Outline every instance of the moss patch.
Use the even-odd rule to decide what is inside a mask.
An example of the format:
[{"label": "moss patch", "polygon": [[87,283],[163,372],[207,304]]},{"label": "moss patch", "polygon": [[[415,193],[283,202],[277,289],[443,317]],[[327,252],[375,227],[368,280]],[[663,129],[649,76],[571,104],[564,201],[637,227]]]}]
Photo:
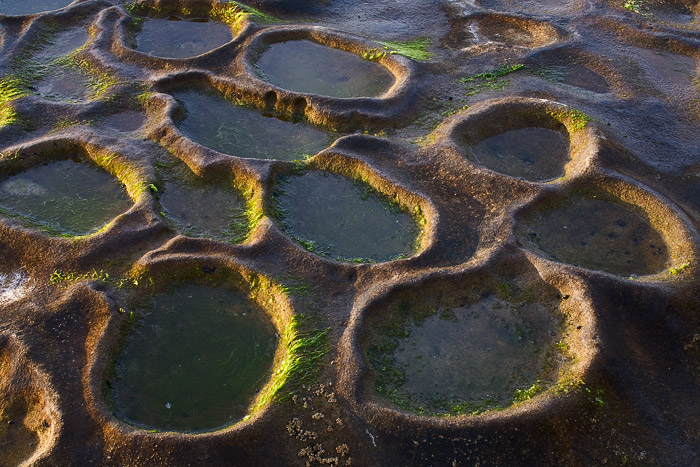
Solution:
[{"label": "moss patch", "polygon": [[485,90],[502,90],[510,84],[510,79],[503,78],[524,68],[524,64],[517,64],[513,65],[503,64],[495,69],[466,77],[460,79],[461,82],[467,85],[467,95],[470,96],[477,94]]},{"label": "moss patch", "polygon": [[548,115],[569,124],[566,126],[572,131],[578,131],[584,129],[593,119],[592,117],[578,110],[570,109],[572,110],[558,111],[548,111]]},{"label": "moss patch", "polygon": [[0,79],[0,128],[10,125],[21,124],[24,120],[11,105],[12,102],[20,98],[32,94],[29,88],[30,83],[26,78],[18,75],[7,75]]},{"label": "moss patch", "polygon": [[253,410],[259,409],[273,400],[281,401],[288,400],[305,386],[314,383],[318,377],[322,362],[329,349],[328,343],[330,328],[315,328],[316,320],[312,317],[305,315],[297,315],[292,317],[281,336],[280,345],[286,349],[286,357],[277,367],[272,376],[271,382],[257,400]]},{"label": "moss patch", "polygon": [[433,54],[429,50],[431,43],[430,39],[427,37],[421,37],[416,39],[400,42],[402,41],[378,41],[391,54],[398,54],[412,59],[418,61],[429,61]]}]

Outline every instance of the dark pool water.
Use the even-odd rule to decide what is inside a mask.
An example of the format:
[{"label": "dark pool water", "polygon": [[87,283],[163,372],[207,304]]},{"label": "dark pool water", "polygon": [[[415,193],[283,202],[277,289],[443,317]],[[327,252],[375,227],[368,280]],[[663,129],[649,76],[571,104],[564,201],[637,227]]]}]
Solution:
[{"label": "dark pool water", "polygon": [[200,55],[216,48],[232,40],[233,36],[230,27],[222,22],[206,19],[185,19],[175,16],[164,19],[149,18],[144,21],[136,35],[136,50],[158,57],[169,58],[187,58]]},{"label": "dark pool water", "polygon": [[490,169],[500,173],[537,182],[551,180],[564,175],[564,166],[570,160],[568,146],[560,132],[544,128],[534,127],[528,127],[509,131],[489,137],[473,145],[472,152],[477,161]]},{"label": "dark pool water", "polygon": [[522,226],[521,230],[524,242],[535,248],[554,260],[583,267],[588,269],[599,270],[619,275],[646,275],[659,272],[664,269],[669,258],[668,249],[662,237],[641,214],[616,203],[598,199],[576,198],[560,206],[541,212]]},{"label": "dark pool water", "polygon": [[0,14],[9,15],[24,15],[59,9],[71,4],[72,0],[0,0]]},{"label": "dark pool water", "polygon": [[185,117],[176,124],[186,136],[198,143],[222,153],[238,157],[247,158],[285,160],[295,160],[307,155],[313,155],[331,144],[333,135],[301,123],[296,123],[261,114],[255,110],[239,105],[207,92],[189,90],[173,93],[174,97],[181,102],[186,111]]},{"label": "dark pool water", "polygon": [[128,336],[122,353],[116,363],[117,378],[112,382],[112,393],[119,417],[131,423],[161,431],[197,432],[220,428],[240,420],[246,415],[256,395],[269,379],[277,343],[276,333],[267,316],[243,294],[236,291],[197,285],[184,285],[154,298],[150,306],[136,311],[141,318],[132,333]]},{"label": "dark pool water", "polygon": [[230,242],[239,241],[247,232],[247,220],[245,214],[245,201],[237,190],[230,183],[213,181],[206,181],[196,176],[183,164],[174,164],[168,167],[159,168],[158,173],[162,183],[159,198],[164,213],[175,225],[178,230],[185,235],[195,237],[205,237]]},{"label": "dark pool water", "polygon": [[546,23],[540,23],[532,20],[522,24],[517,20],[510,20],[497,17],[486,16],[474,22],[471,27],[469,33],[473,34],[479,41],[500,43],[515,47],[536,48],[551,44],[557,40],[557,36],[555,30]]},{"label": "dark pool water", "polygon": [[280,178],[274,194],[274,199],[283,228],[292,236],[313,251],[333,258],[384,261],[403,256],[410,256],[416,252],[416,241],[420,230],[412,216],[399,208],[390,204],[388,200],[363,182],[357,182],[342,176],[319,171],[311,171],[304,174]]},{"label": "dark pool water", "polygon": [[377,63],[366,60],[352,53],[325,46],[306,40],[293,40],[272,44],[260,57],[255,65],[261,77],[275,85],[288,90],[343,98],[360,97],[376,97],[385,93],[393,85],[395,78],[387,69]]},{"label": "dark pool water", "polygon": [[579,65],[573,65],[562,71],[563,76],[562,83],[597,93],[605,93],[609,91],[609,86],[606,80],[599,74],[587,67]]},{"label": "dark pool water", "polygon": [[7,216],[18,217],[29,225],[57,233],[72,235],[85,235],[96,231],[120,214],[131,208],[132,202],[120,182],[103,170],[76,159],[53,162],[32,168],[0,181],[0,208]]},{"label": "dark pool water", "polygon": [[128,110],[108,116],[102,122],[104,126],[119,132],[126,133],[135,131],[141,127],[146,121],[146,115],[144,112],[136,110]]}]

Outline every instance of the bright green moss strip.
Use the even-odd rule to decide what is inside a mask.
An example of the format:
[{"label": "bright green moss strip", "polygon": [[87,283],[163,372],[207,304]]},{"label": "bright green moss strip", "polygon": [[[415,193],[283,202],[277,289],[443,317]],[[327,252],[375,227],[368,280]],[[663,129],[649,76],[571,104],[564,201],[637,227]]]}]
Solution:
[{"label": "bright green moss strip", "polygon": [[379,42],[385,49],[389,50],[389,53],[402,55],[417,61],[427,61],[433,56],[429,49],[431,42],[428,37],[421,37],[414,40],[410,40],[402,42],[398,41],[391,41]]},{"label": "bright green moss strip", "polygon": [[280,20],[255,8],[234,1],[230,1],[221,5],[215,5],[212,9],[210,15],[213,19],[216,19],[238,28],[246,20],[251,19],[263,23],[279,23]]},{"label": "bright green moss strip", "polygon": [[469,96],[477,94],[484,90],[501,90],[510,84],[510,80],[503,77],[524,68],[523,64],[510,65],[503,64],[492,71],[484,72],[460,79],[461,82],[467,84],[467,95]]},{"label": "bright green moss strip", "polygon": [[21,122],[21,118],[10,104],[13,101],[27,95],[31,94],[29,87],[29,83],[26,79],[16,75],[8,75],[0,79],[0,128],[9,125],[17,124]]},{"label": "bright green moss strip", "polygon": [[260,409],[271,401],[276,400],[280,401],[288,399],[303,386],[311,384],[317,379],[321,364],[329,348],[328,343],[330,328],[318,329],[312,327],[314,322],[313,318],[305,315],[292,316],[281,338],[280,345],[285,347],[287,355],[272,375],[271,382],[257,401],[252,411]]},{"label": "bright green moss strip", "polygon": [[547,113],[556,119],[563,120],[567,120],[570,122],[569,125],[570,130],[575,131],[579,131],[586,127],[589,122],[593,121],[592,117],[580,111],[576,110],[569,110],[565,111],[561,111],[557,112],[553,111]]}]

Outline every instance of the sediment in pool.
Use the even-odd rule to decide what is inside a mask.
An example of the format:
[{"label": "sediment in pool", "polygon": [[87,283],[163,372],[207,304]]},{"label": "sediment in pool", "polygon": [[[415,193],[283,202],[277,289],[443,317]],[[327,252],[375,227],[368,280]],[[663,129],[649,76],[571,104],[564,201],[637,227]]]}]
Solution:
[{"label": "sediment in pool", "polygon": [[50,100],[73,102],[79,102],[88,99],[89,95],[88,88],[89,78],[78,71],[68,67],[61,66],[54,69],[51,74],[42,77],[33,85],[41,96]]},{"label": "sediment in pool", "polygon": [[520,177],[532,181],[545,181],[557,178],[564,174],[564,166],[569,160],[568,138],[563,135],[561,131],[537,127],[528,127],[507,131],[487,138],[473,144],[470,149],[476,161],[497,172],[516,177]]},{"label": "sediment in pool", "polygon": [[678,86],[683,87],[693,87],[697,79],[697,61],[692,57],[685,55],[670,53],[665,51],[642,48],[634,48],[644,59],[650,66],[649,73],[655,76],[657,80],[674,87]]},{"label": "sediment in pool", "polygon": [[523,244],[551,259],[589,269],[603,271],[623,276],[655,274],[663,270],[669,261],[668,248],[661,234],[651,226],[645,213],[640,209],[607,199],[592,197],[574,196],[536,207],[518,228],[520,238]]},{"label": "sediment in pool", "polygon": [[606,93],[610,92],[610,86],[605,78],[597,72],[586,66],[574,63],[566,65],[553,65],[541,67],[535,70],[534,73],[552,82],[569,86],[600,94]]},{"label": "sediment in pool", "polygon": [[88,41],[89,37],[86,27],[74,27],[58,32],[55,36],[48,39],[49,44],[36,54],[36,58],[41,59],[50,59],[65,55],[84,45]]},{"label": "sediment in pool", "polygon": [[564,332],[564,316],[559,307],[561,296],[556,289],[543,283],[525,285],[506,280],[494,282],[471,283],[458,292],[443,293],[428,289],[418,297],[416,291],[399,296],[373,312],[368,324],[368,337],[363,345],[371,371],[374,390],[383,401],[398,409],[423,415],[453,416],[506,408],[515,403],[530,399],[558,383],[570,359],[562,340]]},{"label": "sediment in pool", "polygon": [[54,404],[55,400],[49,393],[45,374],[26,357],[26,349],[16,337],[0,332],[0,389],[3,395],[0,405],[0,465],[29,465],[38,460],[54,442],[53,438],[56,432],[56,426],[58,422]]},{"label": "sediment in pool", "polygon": [[451,21],[451,27],[449,33],[444,37],[443,42],[446,46],[453,48],[463,48],[484,43],[495,43],[513,47],[534,49],[550,45],[562,39],[565,35],[549,23],[522,17],[490,13],[486,13],[464,17],[456,18]]},{"label": "sediment in pool", "polygon": [[18,465],[32,456],[39,444],[39,437],[36,431],[30,429],[24,421],[29,415],[30,410],[24,401],[17,401],[0,409],[0,464],[5,465]]},{"label": "sediment in pool", "polygon": [[696,26],[698,15],[700,12],[700,6],[697,1],[691,0],[652,0],[641,2],[628,2],[624,4],[625,8],[641,15],[644,19],[658,21],[673,27],[677,25],[686,27],[689,25]]}]

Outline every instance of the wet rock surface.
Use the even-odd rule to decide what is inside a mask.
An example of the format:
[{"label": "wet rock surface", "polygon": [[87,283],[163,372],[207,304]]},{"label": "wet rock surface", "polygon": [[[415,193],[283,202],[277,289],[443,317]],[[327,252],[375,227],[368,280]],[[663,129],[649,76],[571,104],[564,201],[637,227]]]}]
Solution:
[{"label": "wet rock surface", "polygon": [[[0,0],[0,390],[0,465],[619,465],[693,465],[700,453],[700,333],[698,267],[700,212],[700,118],[698,9],[692,1],[504,1],[254,1],[246,4],[201,0],[94,0],[23,2]],[[141,50],[152,26],[163,23],[223,32],[211,43],[168,32],[152,36],[159,43]],[[57,202],[49,184],[72,190],[75,200],[56,209],[61,219],[21,208],[34,198]],[[251,380],[240,400],[200,405],[208,389]],[[126,364],[121,350],[157,359],[148,363],[165,375],[145,385],[149,365]],[[182,376],[179,364],[158,363],[193,356],[223,370],[204,372],[194,360]],[[331,245],[360,241],[361,251],[325,252],[308,241]],[[176,289],[156,320],[146,302]],[[151,397],[159,413],[127,409],[127,403]],[[344,214],[327,214],[330,205],[348,205],[354,226],[346,228]],[[263,358],[266,368],[245,379],[240,367]],[[196,294],[207,306],[168,314]],[[82,219],[99,212],[99,222],[64,226],[62,215]],[[85,195],[90,186],[109,187],[116,191],[103,197]],[[264,323],[242,323],[252,311],[264,314]],[[219,295],[235,289],[238,308]],[[336,202],[341,190],[353,193],[345,204]],[[173,395],[167,384],[191,388]],[[205,345],[199,355],[188,338]],[[217,321],[228,310],[234,320]]]}]

